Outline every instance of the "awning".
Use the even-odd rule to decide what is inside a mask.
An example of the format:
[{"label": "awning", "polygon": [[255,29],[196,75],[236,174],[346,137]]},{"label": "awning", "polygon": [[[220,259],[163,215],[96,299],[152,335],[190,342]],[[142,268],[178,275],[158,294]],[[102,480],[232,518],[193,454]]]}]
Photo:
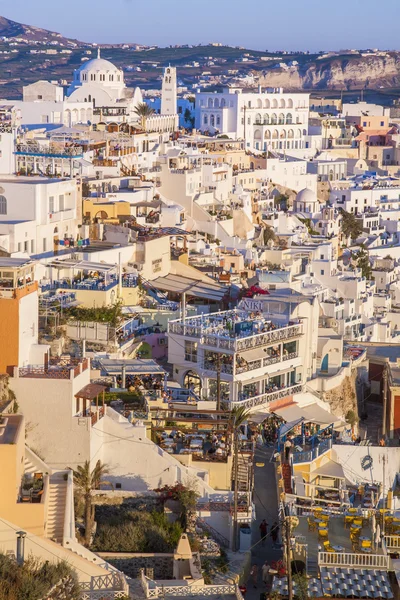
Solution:
[{"label": "awning", "polygon": [[334,461],[330,460],[322,466],[311,472],[310,475],[321,476],[331,477],[332,478],[345,479],[345,475],[342,466],[338,463]]},{"label": "awning", "polygon": [[295,428],[299,424],[304,422],[304,418],[300,418],[293,421],[282,424],[279,430],[279,438],[281,438],[285,436],[288,432]]},{"label": "awning", "polygon": [[253,349],[245,351],[240,353],[240,357],[244,359],[247,362],[251,362],[257,360],[261,360],[266,356],[264,352],[262,355],[260,352],[260,348],[256,349]]},{"label": "awning", "polygon": [[211,280],[208,282],[199,281],[176,275],[170,274],[164,277],[158,277],[157,279],[150,281],[153,287],[162,291],[171,292],[179,294],[187,293],[189,295],[195,297],[217,301],[221,301],[227,292],[227,288],[215,283]]},{"label": "awning", "polygon": [[100,359],[99,362],[101,371],[105,373],[106,376],[121,375],[123,366],[125,367],[125,373],[131,375],[144,375],[148,374],[159,375],[166,375],[164,369],[155,361],[151,359]]},{"label": "awning", "polygon": [[81,398],[89,400],[93,400],[108,388],[105,386],[98,384],[88,384],[81,389],[75,396],[77,398]]},{"label": "awning", "polygon": [[311,422],[325,427],[332,424],[336,427],[341,427],[344,423],[336,416],[322,408],[319,404],[315,403],[301,407],[297,404],[292,404],[282,408],[276,408],[273,412],[288,422],[303,418],[305,422]]}]

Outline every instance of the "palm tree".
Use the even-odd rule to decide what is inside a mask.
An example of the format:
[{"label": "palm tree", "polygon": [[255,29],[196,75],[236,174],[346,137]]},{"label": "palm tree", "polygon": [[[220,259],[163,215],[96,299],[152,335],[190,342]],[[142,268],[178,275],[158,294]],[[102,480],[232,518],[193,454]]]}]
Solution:
[{"label": "palm tree", "polygon": [[134,110],[135,114],[139,117],[140,123],[141,128],[144,130],[146,129],[146,123],[148,118],[153,114],[154,114],[154,109],[150,108],[146,103],[139,103],[135,108]]},{"label": "palm tree", "polygon": [[236,407],[231,410],[234,441],[234,521],[233,550],[236,551],[237,547],[237,539],[238,531],[237,533],[238,511],[238,466],[239,444],[239,439],[238,435],[240,426],[250,417],[250,411],[241,405],[240,407]]},{"label": "palm tree", "polygon": [[108,485],[113,487],[112,483],[102,479],[108,473],[108,469],[107,465],[103,464],[98,460],[93,470],[90,470],[90,462],[86,460],[83,466],[78,466],[77,470],[73,472],[74,484],[78,495],[82,497],[84,501],[85,515],[84,514],[85,528],[85,544],[88,546],[90,542],[92,527],[94,520],[94,508],[92,502],[92,491],[100,488],[100,485]]}]

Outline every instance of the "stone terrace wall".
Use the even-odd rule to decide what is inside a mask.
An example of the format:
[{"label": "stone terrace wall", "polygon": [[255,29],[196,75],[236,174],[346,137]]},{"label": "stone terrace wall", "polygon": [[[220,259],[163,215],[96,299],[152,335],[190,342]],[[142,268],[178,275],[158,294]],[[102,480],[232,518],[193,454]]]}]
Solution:
[{"label": "stone terrace wall", "polygon": [[114,566],[128,576],[132,578],[138,578],[142,569],[144,569],[145,575],[153,579],[169,580],[173,578],[173,554],[147,554],[125,553],[100,553],[97,553],[109,563]]}]

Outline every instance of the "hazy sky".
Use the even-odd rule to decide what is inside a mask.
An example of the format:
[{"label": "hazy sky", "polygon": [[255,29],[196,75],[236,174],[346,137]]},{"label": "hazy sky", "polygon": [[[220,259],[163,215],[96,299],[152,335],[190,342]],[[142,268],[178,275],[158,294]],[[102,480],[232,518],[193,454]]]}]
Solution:
[{"label": "hazy sky", "polygon": [[133,42],[163,46],[182,43],[203,43],[215,41],[257,49],[300,49],[316,51],[329,49],[378,47],[385,49],[400,49],[400,0],[335,0],[331,2],[320,0],[169,0],[14,0],[0,0],[0,14],[10,19],[60,32],[66,36],[94,42]]}]

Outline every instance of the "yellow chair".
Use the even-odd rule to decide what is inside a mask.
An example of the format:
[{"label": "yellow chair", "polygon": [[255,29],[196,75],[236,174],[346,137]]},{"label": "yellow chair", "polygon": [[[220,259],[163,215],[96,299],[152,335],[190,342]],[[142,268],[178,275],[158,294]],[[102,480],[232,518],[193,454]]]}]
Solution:
[{"label": "yellow chair", "polygon": [[328,538],[328,529],[326,528],[319,528],[318,530],[318,534],[319,538],[323,540],[323,539],[327,540]]},{"label": "yellow chair", "polygon": [[308,530],[311,531],[316,531],[317,527],[317,524],[313,518],[308,517],[307,519],[308,525]]},{"label": "yellow chair", "polygon": [[353,513],[355,514],[357,513],[357,509],[355,508],[349,508],[348,511],[349,513]]},{"label": "yellow chair", "polygon": [[332,546],[329,540],[323,542],[324,550],[327,552],[334,553],[336,552]]},{"label": "yellow chair", "polygon": [[346,529],[346,525],[351,525],[353,522],[355,517],[350,515],[345,515],[344,523]]},{"label": "yellow chair", "polygon": [[319,513],[321,513],[323,509],[321,506],[316,506],[312,508],[313,512],[319,515]]},{"label": "yellow chair", "polygon": [[328,522],[330,517],[329,514],[324,514],[322,513],[319,515],[319,519],[327,523]]},{"label": "yellow chair", "polygon": [[360,526],[362,526],[363,523],[362,518],[354,518],[353,523],[353,525]]},{"label": "yellow chair", "polygon": [[372,548],[372,541],[370,540],[362,540],[361,543],[361,547],[364,548]]}]

